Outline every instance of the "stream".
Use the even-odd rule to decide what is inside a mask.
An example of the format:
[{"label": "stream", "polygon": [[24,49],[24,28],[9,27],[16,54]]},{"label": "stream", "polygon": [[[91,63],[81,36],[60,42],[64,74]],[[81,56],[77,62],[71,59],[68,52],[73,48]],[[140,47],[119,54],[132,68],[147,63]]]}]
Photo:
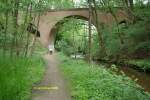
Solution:
[{"label": "stream", "polygon": [[127,76],[134,80],[134,79],[138,79],[137,82],[139,85],[143,87],[146,92],[150,92],[150,73],[140,72],[138,70],[131,68],[127,66],[123,66],[125,67],[120,67],[119,70],[123,71]]}]

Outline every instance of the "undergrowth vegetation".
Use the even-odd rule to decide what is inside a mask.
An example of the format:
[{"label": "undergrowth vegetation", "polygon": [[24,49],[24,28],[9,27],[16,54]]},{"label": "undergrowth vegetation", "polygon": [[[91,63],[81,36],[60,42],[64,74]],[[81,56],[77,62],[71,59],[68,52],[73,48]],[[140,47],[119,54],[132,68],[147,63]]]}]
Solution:
[{"label": "undergrowth vegetation", "polygon": [[129,64],[134,65],[136,68],[141,69],[144,71],[150,71],[150,61],[149,63],[150,60],[148,59],[133,59],[135,60],[130,60],[125,63]]},{"label": "undergrowth vegetation", "polygon": [[112,70],[105,69],[104,66],[92,65],[91,66],[84,61],[80,60],[72,60],[65,56],[61,53],[58,53],[59,57],[62,64],[61,63],[61,68],[67,80],[69,81],[71,89],[71,94],[73,98],[73,100],[150,100],[150,96],[147,92],[146,94],[143,89],[128,77],[123,74],[121,75],[117,75],[115,71],[117,69],[115,68],[110,69]]},{"label": "undergrowth vegetation", "polygon": [[36,56],[29,58],[13,57],[15,58],[5,57],[5,58],[0,55],[0,100],[29,100],[33,83],[34,83],[41,80],[44,70],[44,61],[38,56]]}]

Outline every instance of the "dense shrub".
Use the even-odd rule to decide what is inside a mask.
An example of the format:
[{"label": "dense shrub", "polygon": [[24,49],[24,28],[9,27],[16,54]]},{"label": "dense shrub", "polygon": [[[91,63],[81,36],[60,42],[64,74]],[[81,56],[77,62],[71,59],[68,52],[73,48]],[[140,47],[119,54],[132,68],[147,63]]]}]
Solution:
[{"label": "dense shrub", "polygon": [[62,40],[59,41],[58,40],[55,46],[56,50],[60,51],[60,50],[67,55],[72,55],[70,54],[74,53],[74,48],[69,45],[66,41]]}]

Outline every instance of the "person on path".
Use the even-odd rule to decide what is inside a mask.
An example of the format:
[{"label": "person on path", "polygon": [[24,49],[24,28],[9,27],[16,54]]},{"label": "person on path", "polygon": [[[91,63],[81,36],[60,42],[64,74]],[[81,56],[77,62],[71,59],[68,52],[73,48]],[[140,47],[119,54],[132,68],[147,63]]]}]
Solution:
[{"label": "person on path", "polygon": [[49,54],[52,54],[54,51],[54,45],[50,44],[48,46]]}]

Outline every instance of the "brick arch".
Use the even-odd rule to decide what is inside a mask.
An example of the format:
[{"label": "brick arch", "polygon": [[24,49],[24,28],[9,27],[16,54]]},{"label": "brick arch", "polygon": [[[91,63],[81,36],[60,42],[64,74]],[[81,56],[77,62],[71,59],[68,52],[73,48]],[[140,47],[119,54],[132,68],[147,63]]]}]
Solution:
[{"label": "brick arch", "polygon": [[[88,20],[89,14],[88,8],[77,8],[77,9],[61,10],[57,10],[45,11],[40,17],[39,27],[40,37],[41,35],[40,39],[42,43],[45,47],[47,47],[49,43],[53,43],[54,39],[54,35],[53,34],[57,31],[56,28],[57,24],[63,20],[64,18],[71,17],[75,16],[81,19]],[[97,16],[98,14],[98,19],[99,23],[104,24],[110,28],[110,30],[112,26],[115,21],[115,20],[111,13],[106,12],[102,11],[98,11]],[[130,21],[127,19],[129,19],[129,15],[123,10],[118,9],[120,10],[116,11],[116,14],[115,14],[117,18],[118,22],[120,22],[124,20]],[[39,18],[36,18],[34,24],[35,25],[37,25],[38,20],[37,19]],[[93,25],[94,23],[94,14],[92,17]]]}]

